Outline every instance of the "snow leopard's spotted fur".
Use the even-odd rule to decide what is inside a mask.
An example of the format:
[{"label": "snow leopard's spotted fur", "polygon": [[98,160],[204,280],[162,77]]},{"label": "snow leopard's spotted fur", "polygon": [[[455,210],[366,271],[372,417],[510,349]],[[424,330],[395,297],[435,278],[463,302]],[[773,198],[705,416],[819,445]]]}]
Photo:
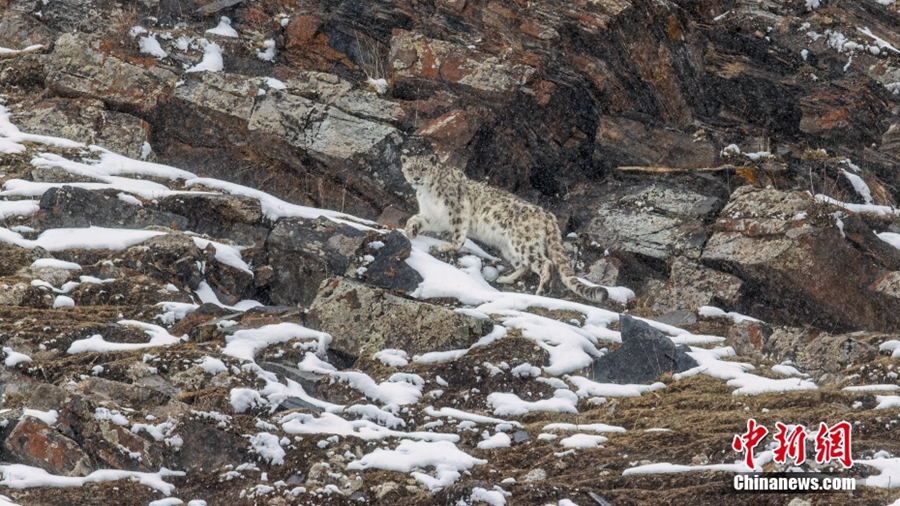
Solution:
[{"label": "snow leopard's spotted fur", "polygon": [[530,269],[541,277],[536,293],[541,294],[549,285],[553,265],[557,268],[565,285],[581,297],[596,302],[604,301],[609,296],[603,287],[586,285],[576,278],[562,247],[561,234],[556,219],[550,212],[503,191],[469,179],[458,169],[441,165],[435,155],[401,156],[403,175],[416,191],[420,211],[406,222],[407,237],[414,238],[422,231],[452,231],[451,242],[436,249],[440,252],[459,251],[467,236],[497,249],[513,266],[514,271],[497,279],[499,283],[513,283]]}]

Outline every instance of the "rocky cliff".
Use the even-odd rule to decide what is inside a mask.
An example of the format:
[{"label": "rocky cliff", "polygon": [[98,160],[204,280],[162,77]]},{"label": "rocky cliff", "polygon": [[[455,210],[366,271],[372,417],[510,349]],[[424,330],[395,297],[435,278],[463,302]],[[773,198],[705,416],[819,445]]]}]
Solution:
[{"label": "rocky cliff", "polygon": [[[114,503],[121,487],[142,505],[169,494],[221,504],[490,502],[650,504],[688,495],[712,505],[728,485],[727,471],[702,466],[736,461],[729,445],[751,414],[764,423],[831,423],[848,416],[859,422],[857,479],[877,483],[876,463],[897,452],[891,396],[870,393],[894,390],[900,316],[900,180],[900,4],[889,0],[837,1],[476,0],[312,1],[245,0],[0,0],[0,250],[0,336],[6,364],[0,376],[0,492],[19,504]],[[474,246],[443,264],[426,253],[437,237],[409,241],[399,229],[417,205],[398,168],[401,153],[423,137],[446,164],[555,212],[578,274],[618,294],[602,309],[581,305],[556,285],[557,299],[531,298],[533,278],[504,295],[490,284],[503,262]],[[613,350],[627,336],[619,313],[645,318],[701,363],[693,373],[666,373],[660,382],[610,377],[608,370],[630,368]],[[623,471],[662,461],[699,467],[672,479]],[[583,431],[598,449],[554,441],[552,431]],[[85,481],[80,488],[53,488],[33,470]],[[410,469],[378,465],[378,450],[411,458]],[[450,469],[414,456],[442,451],[459,465]],[[888,493],[867,486],[864,500],[888,503]],[[721,372],[728,353],[742,357],[741,368]],[[828,496],[834,504],[851,504],[860,497]]]}]

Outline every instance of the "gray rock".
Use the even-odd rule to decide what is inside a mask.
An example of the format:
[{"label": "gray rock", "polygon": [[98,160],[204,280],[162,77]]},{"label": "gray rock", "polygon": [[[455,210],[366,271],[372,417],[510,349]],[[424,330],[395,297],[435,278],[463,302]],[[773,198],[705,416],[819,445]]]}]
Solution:
[{"label": "gray rock", "polygon": [[295,94],[309,98],[323,104],[334,106],[350,114],[377,121],[394,123],[402,121],[406,115],[402,107],[396,103],[382,99],[375,93],[356,88],[350,83],[333,74],[321,72],[302,72],[297,76],[285,81],[288,90]]},{"label": "gray rock", "polygon": [[258,103],[249,119],[248,130],[278,136],[293,146],[308,152],[313,156],[327,163],[333,163],[376,152],[383,142],[399,143],[399,134],[394,127],[364,119],[347,113],[338,108],[312,101],[303,97],[282,92],[270,92]]},{"label": "gray rock", "polygon": [[[214,130],[217,123],[224,121],[235,121],[245,125],[251,115],[258,86],[257,80],[249,79],[245,76],[215,72],[205,72],[188,76],[183,84],[175,88],[173,95],[175,99],[183,102],[186,106],[197,108],[217,121],[202,126],[196,134],[198,140],[204,136],[206,130]],[[208,145],[200,141],[199,145]],[[220,137],[216,134],[213,138]]]},{"label": "gray rock", "polygon": [[150,126],[147,122],[126,113],[106,110],[102,101],[97,99],[77,99],[51,98],[38,103],[16,116],[17,124],[21,131],[36,134],[63,137],[90,145],[95,144],[122,155],[134,158],[141,156],[145,141],[149,142]]},{"label": "gray rock", "polygon": [[280,219],[266,241],[266,248],[270,263],[276,275],[267,285],[271,299],[275,304],[308,306],[314,299],[323,280],[333,275],[344,275],[357,256],[367,234],[350,226],[337,223],[324,218],[313,220],[298,218]]},{"label": "gray rock", "polygon": [[[111,16],[118,9],[118,16],[122,16],[121,4],[113,0],[59,0],[61,1],[42,3],[40,7],[42,18],[48,25],[62,32],[70,32],[74,31],[91,32],[97,31],[109,26]],[[150,16],[155,15],[159,0],[138,0],[127,4],[130,12],[138,17]],[[119,23],[127,23],[126,19],[119,19]]]},{"label": "gray rock", "polygon": [[773,333],[772,329],[764,323],[745,320],[730,327],[726,336],[725,345],[733,347],[738,355],[761,358],[768,346],[768,341]]},{"label": "gray rock", "polygon": [[432,351],[443,351],[468,347],[492,329],[493,325],[489,320],[482,320],[435,305],[394,296],[383,291],[348,279],[330,279],[325,281],[311,305],[307,320],[307,326],[329,333],[333,338],[330,348],[354,357],[369,354],[388,348],[404,349],[410,355]]},{"label": "gray rock", "polygon": [[650,295],[650,307],[657,312],[667,312],[683,310],[694,311],[703,306],[730,306],[737,300],[743,283],[740,278],[703,266],[691,260],[679,256],[674,259],[670,272],[670,278],[660,288]]},{"label": "gray rock", "polygon": [[[219,156],[205,151],[189,152],[181,165],[200,171],[263,189],[289,201],[341,210],[374,219],[386,205],[404,206],[410,191],[399,170],[399,150],[404,138],[399,130],[390,124],[401,112],[397,107],[367,92],[351,89],[349,83],[329,74],[309,72],[287,81],[287,90],[270,89],[264,96],[257,96],[257,89],[266,86],[264,79],[232,74],[210,73],[189,76],[184,84],[175,89],[173,98],[164,109],[163,143],[232,150],[240,145],[241,151],[217,160],[203,161],[204,156]],[[257,172],[259,161],[270,165],[264,176]],[[244,161],[245,157],[254,159],[252,171]]]},{"label": "gray rock", "polygon": [[65,402],[67,394],[63,389],[55,385],[47,383],[40,383],[34,389],[26,404],[29,408],[43,411],[56,410],[60,410]]},{"label": "gray rock", "polygon": [[670,325],[689,325],[697,322],[697,315],[691,311],[683,310],[676,310],[658,316],[653,318],[653,320]]},{"label": "gray rock", "polygon": [[123,201],[116,196],[119,191],[95,191],[69,186],[58,188],[51,188],[42,195],[40,203],[41,214],[41,226],[46,229],[55,228],[80,228],[92,226],[115,228],[141,229],[150,226],[158,226],[181,230],[187,229],[189,221],[185,217],[166,212],[154,210]]},{"label": "gray rock", "polygon": [[148,116],[170,92],[176,80],[174,73],[156,66],[145,68],[130,64],[114,56],[99,51],[99,41],[91,39],[82,34],[66,33],[57,39],[53,52],[44,59],[47,72],[46,84],[49,89],[63,96],[98,98],[111,108]]},{"label": "gray rock", "polygon": [[21,50],[33,45],[39,44],[49,47],[56,38],[56,33],[29,14],[11,9],[0,15],[0,47]]},{"label": "gray rock", "polygon": [[373,262],[368,265],[364,277],[368,283],[381,288],[403,293],[412,293],[423,280],[422,276],[404,261],[411,253],[411,243],[404,234],[397,230],[392,230],[384,239],[384,245],[378,251]]},{"label": "gray rock", "polygon": [[682,372],[697,366],[697,362],[687,354],[689,348],[684,345],[677,346],[659,331],[646,323],[623,314],[620,318],[622,344],[614,350],[595,360],[591,366],[592,376],[595,381],[623,384],[651,382],[665,372]]},{"label": "gray rock", "polygon": [[606,286],[619,286],[621,283],[622,270],[623,266],[621,260],[614,257],[604,256],[589,266],[588,273],[583,277],[595,283]]},{"label": "gray rock", "polygon": [[206,281],[221,302],[227,305],[233,305],[245,298],[254,281],[254,276],[252,272],[221,262],[216,257],[216,246],[209,242],[204,249],[204,255],[206,259]]},{"label": "gray rock", "polygon": [[234,462],[243,462],[252,461],[253,457],[249,453],[246,440],[239,435],[212,426],[208,423],[189,419],[184,420],[177,433],[184,434],[184,443],[177,453],[170,453],[166,455],[166,467],[183,470],[189,472],[216,470]]},{"label": "gray rock", "polygon": [[80,393],[107,399],[122,407],[145,406],[164,405],[172,396],[163,392],[159,389],[125,383],[92,376],[80,382],[77,387]]},{"label": "gray rock", "polygon": [[204,277],[200,267],[207,258],[190,237],[182,234],[163,234],[152,238],[139,245],[129,248],[122,253],[123,262],[121,266],[141,272],[164,283],[173,282],[195,290]]},{"label": "gray rock", "polygon": [[249,245],[259,242],[264,242],[270,230],[262,225],[263,217],[259,200],[249,197],[230,195],[175,195],[159,199],[157,207],[161,210],[188,218],[187,229],[200,234],[205,234],[211,237],[231,240],[238,244]]},{"label": "gray rock", "polygon": [[[57,426],[63,435],[79,442],[81,448],[97,462],[98,467],[143,471],[148,471],[162,465],[162,451],[163,443],[142,436],[132,432],[129,426],[123,426],[106,419],[99,419],[95,416],[99,407],[115,410],[115,406],[110,406],[108,400],[101,396],[74,394],[69,402],[64,405],[59,414]],[[138,454],[141,458],[135,459],[132,454]]]},{"label": "gray rock", "polygon": [[598,214],[587,227],[586,231],[594,241],[612,251],[622,251],[659,260],[666,260],[674,254],[680,254],[692,258],[698,258],[707,238],[703,221],[718,209],[721,203],[717,198],[697,193],[693,191],[660,185],[652,185],[618,198],[611,202],[599,205]]},{"label": "gray rock", "polygon": [[846,369],[851,366],[869,363],[877,358],[879,344],[896,336],[861,331],[848,334],[833,335],[808,329],[784,327],[774,330],[765,342],[763,350],[769,356],[779,361],[792,360],[799,369],[808,374],[820,384],[831,383],[840,383],[846,379]]}]

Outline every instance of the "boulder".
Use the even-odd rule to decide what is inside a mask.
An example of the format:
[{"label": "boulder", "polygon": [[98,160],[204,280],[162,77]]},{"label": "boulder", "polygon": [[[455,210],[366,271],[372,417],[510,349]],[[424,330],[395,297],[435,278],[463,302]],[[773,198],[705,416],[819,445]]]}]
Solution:
[{"label": "boulder", "polygon": [[893,336],[862,331],[845,334],[832,334],[808,329],[789,327],[776,327],[764,340],[763,352],[768,356],[780,361],[790,360],[801,370],[808,374],[820,384],[844,382],[847,378],[847,369],[853,366],[870,363],[878,357],[880,344],[891,339]]},{"label": "boulder", "polygon": [[358,252],[366,237],[365,233],[353,227],[322,218],[312,220],[300,218],[280,219],[265,242],[270,265],[274,270],[274,276],[267,284],[270,298],[275,304],[308,306],[314,299],[321,283],[328,277],[345,275],[352,262],[357,260]]},{"label": "boulder", "polygon": [[77,391],[82,394],[89,394],[96,397],[98,401],[108,400],[121,407],[128,407],[137,406],[150,407],[166,404],[172,396],[155,388],[149,388],[145,386],[130,384],[99,377],[93,376],[85,379],[77,384]]},{"label": "boulder", "polygon": [[122,267],[143,273],[163,283],[173,282],[191,289],[196,289],[204,278],[201,266],[207,258],[190,237],[182,234],[163,234],[152,238],[139,245],[129,248],[122,253]]},{"label": "boulder", "polygon": [[396,128],[382,121],[391,117],[390,107],[382,114],[388,116],[375,122],[362,116],[373,116],[371,101],[384,102],[372,95],[348,92],[335,100],[335,105],[311,100],[300,95],[279,91],[270,91],[258,102],[249,118],[248,129],[258,136],[266,137],[275,136],[291,147],[301,149],[317,160],[329,166],[352,167],[360,172],[349,182],[357,191],[393,194],[404,180],[398,166],[399,152],[402,136]]},{"label": "boulder", "polygon": [[[226,73],[193,74],[175,89],[173,98],[164,109],[161,136],[165,151],[177,147],[176,162],[198,172],[263,189],[292,202],[342,210],[373,219],[388,205],[403,206],[410,193],[399,169],[399,148],[404,138],[392,123],[403,118],[403,111],[395,104],[379,98],[373,93],[353,88],[349,83],[332,74],[305,72],[285,80],[286,89],[269,88],[264,95],[257,96],[258,90],[268,87],[267,80]],[[268,167],[266,171],[257,170],[262,162]]]},{"label": "boulder", "polygon": [[17,50],[21,50],[31,46],[40,44],[49,47],[56,38],[56,33],[31,15],[11,8],[0,15],[0,47]]},{"label": "boulder", "polygon": [[806,193],[742,187],[735,191],[712,228],[714,232],[704,248],[700,263],[740,278],[743,282],[740,294],[731,309],[769,322],[790,325],[802,324],[839,331],[863,329],[889,331],[900,327],[900,299],[879,288],[878,281],[891,271],[900,270],[900,252],[882,241],[853,213],[815,200]]},{"label": "boulder", "polygon": [[148,472],[158,469],[162,462],[161,447],[164,443],[146,439],[131,431],[129,425],[119,425],[101,414],[106,413],[113,417],[118,410],[119,416],[126,416],[130,414],[128,410],[119,410],[102,397],[89,394],[75,394],[69,402],[60,410],[59,421],[63,434],[79,442],[82,450],[100,463],[100,467]]},{"label": "boulder", "polygon": [[762,321],[743,320],[729,327],[724,344],[733,348],[738,355],[759,358],[772,349],[768,342],[774,331]]},{"label": "boulder", "polygon": [[4,460],[41,468],[52,474],[70,476],[86,476],[93,471],[89,455],[84,452],[75,441],[61,434],[43,421],[31,416],[22,416],[3,441]]},{"label": "boulder", "polygon": [[248,295],[247,289],[251,288],[254,279],[254,274],[246,270],[220,261],[216,259],[216,247],[210,242],[205,248],[204,252],[206,259],[206,280],[213,291],[221,302],[227,305],[233,305],[242,300]]},{"label": "boulder", "polygon": [[423,280],[422,276],[404,261],[409,257],[411,250],[411,245],[407,236],[398,230],[393,230],[384,238],[383,245],[377,251],[374,261],[367,266],[364,276],[366,283],[382,288],[401,293],[412,293]]},{"label": "boulder", "polygon": [[666,372],[682,372],[698,366],[697,362],[687,354],[691,349],[685,345],[676,345],[660,331],[641,321],[626,315],[621,315],[619,320],[622,343],[612,351],[593,361],[591,371],[593,380],[602,383],[633,384],[651,382]]},{"label": "boulder", "polygon": [[330,348],[353,357],[369,354],[388,348],[402,349],[411,355],[432,351],[444,351],[468,347],[492,329],[493,325],[489,320],[483,320],[429,303],[405,299],[348,279],[334,278],[323,282],[319,291],[311,305],[306,324],[310,327],[330,334],[333,338]]},{"label": "boulder", "polygon": [[215,426],[215,420],[201,420],[184,419],[178,428],[178,433],[184,435],[184,441],[178,452],[167,452],[165,466],[190,472],[195,472],[221,469],[234,462],[250,462],[252,458],[246,439],[239,435]]}]

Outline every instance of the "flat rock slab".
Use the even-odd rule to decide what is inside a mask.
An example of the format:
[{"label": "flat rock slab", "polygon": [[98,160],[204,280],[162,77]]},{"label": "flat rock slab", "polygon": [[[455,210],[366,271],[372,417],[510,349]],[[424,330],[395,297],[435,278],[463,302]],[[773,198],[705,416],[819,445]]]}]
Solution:
[{"label": "flat rock slab", "polygon": [[333,338],[330,348],[354,357],[372,353],[388,348],[402,349],[410,355],[433,351],[444,351],[468,347],[493,329],[492,322],[459,313],[433,304],[407,299],[386,293],[382,290],[349,279],[326,279],[310,307],[306,326],[331,334]]},{"label": "flat rock slab", "polygon": [[620,318],[622,343],[619,347],[594,361],[592,365],[592,376],[595,381],[622,384],[646,383],[654,380],[667,371],[682,372],[700,365],[687,354],[689,348],[683,344],[677,346],[660,331],[641,321],[623,314]]},{"label": "flat rock slab", "polygon": [[150,226],[158,226],[171,228],[175,230],[186,230],[189,222],[184,216],[162,211],[157,211],[124,201],[116,197],[118,191],[95,191],[69,186],[58,188],[51,188],[44,193],[40,200],[41,224],[44,229],[59,228],[83,228],[91,226],[118,228],[140,229]]},{"label": "flat rock slab", "polygon": [[655,184],[617,198],[609,203],[598,206],[598,212],[585,231],[596,241],[612,249],[658,260],[666,260],[676,253],[691,258],[698,258],[708,237],[702,222],[717,211],[723,204],[719,198],[676,187]]}]

